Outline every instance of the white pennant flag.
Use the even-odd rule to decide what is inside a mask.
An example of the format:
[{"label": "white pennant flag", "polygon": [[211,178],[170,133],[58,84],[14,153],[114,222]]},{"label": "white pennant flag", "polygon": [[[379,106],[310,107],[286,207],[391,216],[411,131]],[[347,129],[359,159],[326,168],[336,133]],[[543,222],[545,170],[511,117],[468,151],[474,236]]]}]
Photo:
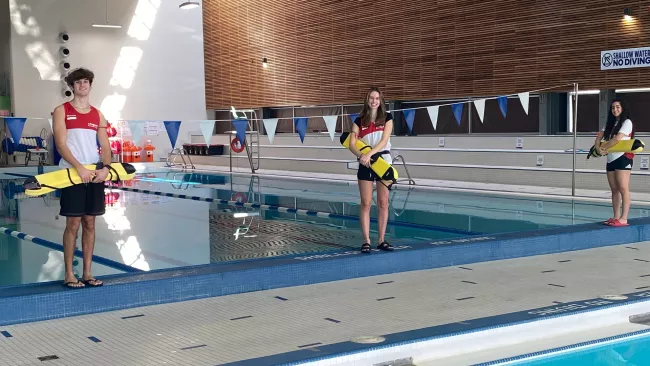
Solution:
[{"label": "white pennant flag", "polygon": [[213,133],[215,120],[203,120],[201,121],[200,122],[200,128],[205,140],[207,147],[210,147],[211,138]]},{"label": "white pennant flag", "polygon": [[138,120],[129,120],[128,123],[129,129],[130,129],[133,141],[137,147],[139,145],[145,122],[146,121]]},{"label": "white pennant flag", "polygon": [[51,130],[53,131],[52,118],[50,118],[48,119]]},{"label": "white pennant flag", "polygon": [[521,103],[527,115],[529,111],[529,92],[525,92],[523,93],[519,93],[518,95]]},{"label": "white pennant flag", "polygon": [[474,104],[475,106],[481,121],[483,124],[485,105],[485,99],[482,99],[478,100],[474,100]]},{"label": "white pennant flag", "polygon": [[431,120],[434,130],[437,128],[439,106],[429,106],[428,108],[427,106],[428,113]]},{"label": "white pennant flag", "polygon": [[333,142],[338,116],[334,115],[335,116],[323,116],[328,131]]},{"label": "white pennant flag", "polygon": [[268,119],[263,119],[264,128],[265,128],[269,141],[272,145],[278,122],[278,118],[270,118]]}]

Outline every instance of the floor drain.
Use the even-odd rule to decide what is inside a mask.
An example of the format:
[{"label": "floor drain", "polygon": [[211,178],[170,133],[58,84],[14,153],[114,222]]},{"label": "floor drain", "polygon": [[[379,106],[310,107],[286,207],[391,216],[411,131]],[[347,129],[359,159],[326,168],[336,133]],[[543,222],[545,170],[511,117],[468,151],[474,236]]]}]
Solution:
[{"label": "floor drain", "polygon": [[376,343],[380,343],[386,340],[384,339],[386,338],[379,336],[360,336],[352,339],[351,341],[355,343],[369,344]]},{"label": "floor drain", "polygon": [[622,295],[602,295],[598,297],[606,300],[625,300],[629,297]]}]

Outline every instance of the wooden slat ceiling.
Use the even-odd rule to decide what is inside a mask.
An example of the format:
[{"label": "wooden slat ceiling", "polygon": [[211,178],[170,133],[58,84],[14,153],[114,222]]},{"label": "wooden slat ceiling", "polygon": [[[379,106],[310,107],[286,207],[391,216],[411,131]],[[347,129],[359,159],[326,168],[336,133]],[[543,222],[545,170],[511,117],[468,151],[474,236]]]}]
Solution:
[{"label": "wooden slat ceiling", "polygon": [[[648,5],[640,1],[552,0],[282,0],[213,0],[203,2],[207,104],[209,108],[248,107],[352,103],[361,100],[370,84],[383,88],[388,100],[405,100],[500,95],[542,89],[575,82],[583,89],[648,87],[650,68],[600,71],[600,54],[602,50],[647,46],[648,40],[643,28],[650,18]],[[626,23],[622,16],[624,7],[632,7],[634,22]],[[268,57],[270,67],[262,69],[262,57]]]}]

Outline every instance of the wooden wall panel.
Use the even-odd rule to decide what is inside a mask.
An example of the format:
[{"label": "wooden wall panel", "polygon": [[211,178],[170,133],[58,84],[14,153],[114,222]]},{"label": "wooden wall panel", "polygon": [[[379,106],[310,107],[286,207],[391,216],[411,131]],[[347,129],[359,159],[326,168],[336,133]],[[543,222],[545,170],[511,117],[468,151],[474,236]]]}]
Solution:
[{"label": "wooden wall panel", "polygon": [[[580,89],[647,87],[650,68],[600,71],[600,50],[648,46],[648,32],[642,31],[650,19],[648,5],[639,1],[553,0],[207,0],[203,3],[207,104],[209,108],[250,107],[350,103],[360,101],[371,84],[381,87],[389,99],[406,100],[500,95],[541,89],[574,82],[580,83]],[[624,6],[633,8],[634,22],[626,23],[622,16]],[[262,57],[269,58],[269,68],[262,69]]]}]

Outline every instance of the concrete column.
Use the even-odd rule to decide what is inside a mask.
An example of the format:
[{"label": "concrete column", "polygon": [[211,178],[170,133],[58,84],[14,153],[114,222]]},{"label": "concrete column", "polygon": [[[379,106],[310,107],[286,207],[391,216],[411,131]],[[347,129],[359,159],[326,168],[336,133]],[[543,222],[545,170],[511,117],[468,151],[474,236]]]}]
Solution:
[{"label": "concrete column", "polygon": [[606,89],[600,90],[599,99],[599,131],[606,124],[608,115],[609,113],[612,100],[616,98],[616,94],[614,89]]},{"label": "concrete column", "polygon": [[540,135],[554,135],[560,132],[567,132],[566,126],[567,116],[566,102],[562,102],[562,98],[566,98],[566,93],[561,93],[548,92],[539,94],[539,131]]}]

